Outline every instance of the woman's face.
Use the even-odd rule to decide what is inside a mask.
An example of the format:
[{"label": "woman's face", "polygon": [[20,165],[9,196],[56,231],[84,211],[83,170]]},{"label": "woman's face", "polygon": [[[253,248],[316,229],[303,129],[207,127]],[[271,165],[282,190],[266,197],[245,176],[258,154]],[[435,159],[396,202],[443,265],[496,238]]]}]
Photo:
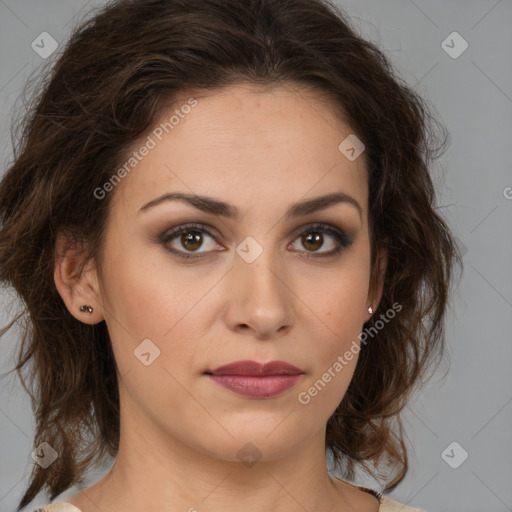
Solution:
[{"label": "woman's face", "polygon": [[[356,366],[358,352],[339,369],[340,357],[356,345],[370,305],[376,308],[380,295],[371,296],[367,173],[363,156],[356,158],[341,144],[352,132],[334,116],[334,110],[306,90],[281,86],[266,92],[253,87],[233,86],[207,96],[195,96],[196,103],[185,98],[171,124],[157,127],[135,147],[137,164],[116,186],[108,222],[97,300],[108,327],[119,372],[122,421],[133,426],[150,442],[161,436],[219,459],[237,461],[246,450],[258,450],[259,456],[269,460],[286,456],[313,439],[324,439],[326,422],[343,398]],[[285,362],[299,369],[298,375],[291,376],[278,366],[274,376],[243,376],[240,368],[211,377],[216,368],[238,361]],[[182,194],[190,200],[165,199],[166,194]],[[337,200],[310,202],[337,193]],[[166,112],[161,123],[169,121],[174,112]]]}]

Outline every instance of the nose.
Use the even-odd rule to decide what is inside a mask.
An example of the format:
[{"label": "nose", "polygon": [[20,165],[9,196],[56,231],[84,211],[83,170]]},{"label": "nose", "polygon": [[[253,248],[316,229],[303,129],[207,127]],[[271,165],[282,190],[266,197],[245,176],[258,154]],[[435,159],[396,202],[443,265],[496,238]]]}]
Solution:
[{"label": "nose", "polygon": [[226,313],[226,322],[231,330],[241,333],[246,332],[259,339],[268,339],[282,336],[290,330],[294,321],[293,309],[294,305],[294,296],[286,270],[270,250],[264,250],[256,260],[250,263],[239,256],[235,256],[233,268],[226,277],[226,295],[228,303]]}]

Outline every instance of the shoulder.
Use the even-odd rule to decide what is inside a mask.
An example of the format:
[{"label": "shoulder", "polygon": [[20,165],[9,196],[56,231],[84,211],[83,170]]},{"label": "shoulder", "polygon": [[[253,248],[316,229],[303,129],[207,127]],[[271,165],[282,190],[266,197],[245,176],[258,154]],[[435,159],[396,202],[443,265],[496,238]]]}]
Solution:
[{"label": "shoulder", "polygon": [[[357,489],[375,497],[376,497],[379,502],[378,512],[427,512],[417,508],[411,507],[402,503],[392,499],[373,489],[351,483],[340,479],[335,477],[335,479],[344,484]],[[363,506],[370,506],[368,503]]]},{"label": "shoulder", "polygon": [[378,512],[426,512],[426,511],[416,508],[411,507],[385,496],[381,496],[380,500],[381,504]]},{"label": "shoulder", "polygon": [[81,512],[81,510],[73,505],[65,502],[59,502],[57,503],[53,503],[41,508],[36,509],[34,512]]}]

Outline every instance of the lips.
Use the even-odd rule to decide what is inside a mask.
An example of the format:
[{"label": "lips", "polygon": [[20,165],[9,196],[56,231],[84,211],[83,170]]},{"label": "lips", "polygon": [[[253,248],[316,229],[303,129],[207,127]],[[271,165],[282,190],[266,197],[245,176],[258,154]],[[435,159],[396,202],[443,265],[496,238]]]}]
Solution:
[{"label": "lips", "polygon": [[217,368],[206,373],[214,382],[238,394],[255,398],[268,398],[276,396],[280,394],[294,386],[304,372],[298,368],[290,364],[283,361],[274,361],[264,364],[259,363],[255,361],[238,361]]},{"label": "lips", "polygon": [[213,375],[248,375],[252,376],[273,375],[298,375],[304,373],[300,369],[288,363],[281,361],[274,361],[264,364],[259,363],[255,361],[245,360],[247,361],[239,361],[224,365],[214,370],[207,372]]}]

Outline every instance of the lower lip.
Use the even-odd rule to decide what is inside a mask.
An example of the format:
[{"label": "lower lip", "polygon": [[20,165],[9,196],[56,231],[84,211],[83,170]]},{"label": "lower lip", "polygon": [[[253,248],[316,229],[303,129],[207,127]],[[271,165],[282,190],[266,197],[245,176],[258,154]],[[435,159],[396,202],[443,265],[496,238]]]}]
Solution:
[{"label": "lower lip", "polygon": [[267,398],[277,396],[295,385],[302,375],[280,375],[256,376],[226,375],[207,375],[218,384],[238,394],[251,397],[260,398]]}]

